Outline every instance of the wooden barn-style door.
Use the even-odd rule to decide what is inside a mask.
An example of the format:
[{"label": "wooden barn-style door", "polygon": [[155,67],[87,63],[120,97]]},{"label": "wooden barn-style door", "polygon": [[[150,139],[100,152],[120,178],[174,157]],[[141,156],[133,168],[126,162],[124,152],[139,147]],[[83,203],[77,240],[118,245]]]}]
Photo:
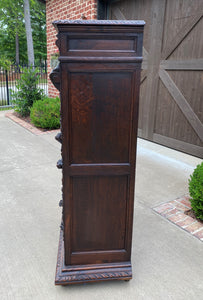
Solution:
[{"label": "wooden barn-style door", "polygon": [[203,0],[125,0],[117,1],[108,1],[107,10],[107,19],[142,19],[146,21],[146,25],[144,33],[144,46],[143,53],[144,59],[142,67],[140,99],[139,122],[139,136],[154,142],[174,148],[199,157],[203,157],[203,76],[203,36],[202,32],[203,26]]}]

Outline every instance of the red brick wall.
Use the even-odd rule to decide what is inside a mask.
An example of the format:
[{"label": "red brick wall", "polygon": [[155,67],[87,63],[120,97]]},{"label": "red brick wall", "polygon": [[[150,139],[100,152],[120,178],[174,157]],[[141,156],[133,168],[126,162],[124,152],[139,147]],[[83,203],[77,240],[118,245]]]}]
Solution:
[{"label": "red brick wall", "polygon": [[[53,20],[68,19],[81,19],[82,16],[88,19],[97,19],[97,0],[91,0],[87,1],[83,0],[46,0],[46,14],[47,36],[47,52],[48,72],[48,76],[51,72],[50,59],[52,54],[58,53],[58,49],[55,44],[56,38],[56,31],[52,24]],[[56,90],[48,77],[48,89],[50,97],[56,97],[60,93]]]}]

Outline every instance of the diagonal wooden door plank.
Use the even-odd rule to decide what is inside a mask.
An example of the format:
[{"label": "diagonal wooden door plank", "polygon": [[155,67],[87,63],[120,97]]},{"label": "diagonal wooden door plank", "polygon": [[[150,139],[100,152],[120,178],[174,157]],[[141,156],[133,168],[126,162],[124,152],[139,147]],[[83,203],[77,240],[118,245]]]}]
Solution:
[{"label": "diagonal wooden door plank", "polygon": [[169,75],[165,70],[160,69],[159,71],[159,75],[163,83],[168,90],[171,95],[180,109],[183,113],[188,121],[195,131],[201,140],[203,141],[203,125],[187,101],[172,79]]},{"label": "diagonal wooden door plank", "polygon": [[[114,14],[117,20],[126,20],[126,18],[122,12],[118,7],[115,7],[113,10],[113,14]],[[146,59],[148,55],[148,54],[147,50],[143,47],[143,57]]]},{"label": "diagonal wooden door plank", "polygon": [[147,75],[147,70],[143,70],[142,68],[141,76],[141,80],[140,78],[141,83],[146,79]]},{"label": "diagonal wooden door plank", "polygon": [[143,58],[142,65],[142,70],[147,70],[148,68],[148,64],[146,60],[144,59]]},{"label": "diagonal wooden door plank", "polygon": [[203,2],[193,14],[190,18],[188,22],[182,27],[176,35],[175,37],[174,37],[170,40],[169,41],[165,47],[162,52],[162,58],[163,60],[167,59],[178,46],[189,32],[190,32],[200,19],[202,17],[203,13]]},{"label": "diagonal wooden door plank", "polygon": [[150,40],[148,62],[148,68],[146,86],[146,95],[143,101],[143,126],[142,137],[148,139],[152,140],[153,136],[155,118],[157,105],[157,98],[159,77],[158,73],[159,69],[161,52],[162,45],[162,41],[164,25],[164,15],[166,3],[166,0],[152,0],[151,21],[150,36]]},{"label": "diagonal wooden door plank", "polygon": [[144,46],[143,47],[143,55],[144,59],[147,59],[148,53]]},{"label": "diagonal wooden door plank", "polygon": [[117,20],[126,20],[125,16],[123,14],[119,8],[117,7],[115,7],[113,11],[113,14],[116,16]]},{"label": "diagonal wooden door plank", "polygon": [[171,148],[188,153],[189,153],[195,156],[203,158],[203,147],[196,145],[192,144],[179,140],[165,136],[155,133],[154,133],[153,137],[153,141]]},{"label": "diagonal wooden door plank", "polygon": [[182,60],[174,61],[176,60],[165,60],[161,61],[160,66],[161,69],[180,70],[203,70],[203,58],[199,58],[201,59]]}]

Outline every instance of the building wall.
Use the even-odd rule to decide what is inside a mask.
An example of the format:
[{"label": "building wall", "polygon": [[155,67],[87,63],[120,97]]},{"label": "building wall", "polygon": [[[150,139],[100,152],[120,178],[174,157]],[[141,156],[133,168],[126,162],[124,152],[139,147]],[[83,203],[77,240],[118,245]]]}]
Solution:
[{"label": "building wall", "polygon": [[[82,0],[46,0],[46,15],[47,37],[47,54],[48,72],[49,75],[52,69],[51,64],[51,58],[57,57],[58,52],[58,48],[55,44],[56,38],[56,31],[52,24],[52,22],[56,20],[69,19],[71,20],[76,19],[97,19],[97,0],[88,0],[90,1]],[[59,95],[58,91],[55,89],[48,76],[48,89],[50,97],[55,97]]]}]

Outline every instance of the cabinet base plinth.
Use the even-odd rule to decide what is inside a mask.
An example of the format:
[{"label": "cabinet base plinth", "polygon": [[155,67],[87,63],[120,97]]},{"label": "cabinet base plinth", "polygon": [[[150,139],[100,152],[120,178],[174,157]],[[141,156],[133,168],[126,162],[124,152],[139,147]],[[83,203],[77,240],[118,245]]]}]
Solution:
[{"label": "cabinet base plinth", "polygon": [[56,270],[55,285],[62,285],[77,284],[91,282],[95,282],[113,280],[122,280],[129,281],[132,277],[132,268],[130,262],[106,263],[102,264],[80,265],[72,265],[66,266],[64,263],[64,250],[63,233],[61,230],[60,234],[57,263]]}]

